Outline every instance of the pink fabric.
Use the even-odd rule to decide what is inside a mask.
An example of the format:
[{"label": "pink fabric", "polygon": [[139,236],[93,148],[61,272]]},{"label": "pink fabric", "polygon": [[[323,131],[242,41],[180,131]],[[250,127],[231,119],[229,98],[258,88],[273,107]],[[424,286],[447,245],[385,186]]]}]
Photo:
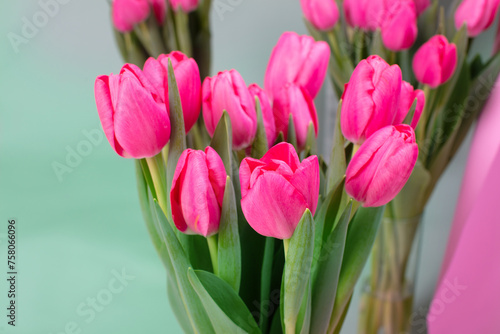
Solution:
[{"label": "pink fabric", "polygon": [[469,156],[463,183],[440,277],[427,319],[430,334],[451,333],[500,333],[500,279],[500,266],[498,261],[500,233],[500,217],[497,209],[500,196],[500,119],[500,86],[497,81],[490,100],[479,121]]}]

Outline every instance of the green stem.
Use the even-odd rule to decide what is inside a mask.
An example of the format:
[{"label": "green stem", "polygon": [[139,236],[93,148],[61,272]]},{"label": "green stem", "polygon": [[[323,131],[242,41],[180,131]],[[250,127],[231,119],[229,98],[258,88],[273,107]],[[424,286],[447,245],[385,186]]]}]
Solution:
[{"label": "green stem", "polygon": [[175,13],[175,31],[176,33],[180,51],[181,51],[189,57],[192,57],[192,50],[191,39],[189,29],[189,21],[188,14],[180,10]]},{"label": "green stem", "polygon": [[217,234],[207,238],[207,241],[211,258],[214,274],[218,276],[219,275],[218,258],[218,236]]},{"label": "green stem", "polygon": [[427,121],[429,116],[429,111],[431,106],[430,103],[430,95],[431,89],[428,85],[424,85],[423,92],[424,90],[424,95],[426,99],[426,103],[417,127],[417,138],[422,144],[425,140],[426,136]]},{"label": "green stem", "polygon": [[290,242],[290,239],[285,239],[283,240],[284,246],[285,260],[286,262],[286,259],[287,255]]},{"label": "green stem", "polygon": [[157,197],[158,203],[165,215],[169,214],[167,213],[168,206],[166,190],[166,178],[165,169],[161,153],[156,156],[151,158],[146,158],[147,165],[148,165],[153,182],[155,189]]},{"label": "green stem", "polygon": [[265,310],[267,304],[262,301],[264,301],[269,299],[271,284],[271,278],[273,262],[274,254],[274,243],[275,239],[271,237],[267,237],[265,244],[264,257],[261,274],[261,294],[260,313],[260,317],[259,322],[262,333],[267,333],[269,314],[263,314],[268,311]]}]

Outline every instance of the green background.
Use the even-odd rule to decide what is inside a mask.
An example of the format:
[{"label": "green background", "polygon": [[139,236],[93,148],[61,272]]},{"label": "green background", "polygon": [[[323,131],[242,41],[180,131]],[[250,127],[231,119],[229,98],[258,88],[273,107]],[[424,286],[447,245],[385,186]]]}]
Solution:
[{"label": "green background", "polygon": [[[154,251],[142,221],[136,193],[133,161],[119,158],[105,140],[91,147],[91,152],[59,180],[53,168],[54,163],[66,164],[68,148],[74,150],[86,140],[83,131],[101,130],[93,95],[93,86],[96,75],[119,72],[122,63],[111,33],[109,3],[103,0],[71,0],[59,6],[59,11],[16,53],[8,39],[9,33],[21,34],[24,18],[31,20],[42,8],[37,0],[23,1],[2,1],[0,15],[0,311],[0,333],[46,334],[73,333],[64,329],[71,322],[77,323],[82,333],[179,333],[180,329],[170,309],[166,296],[166,275]],[[305,33],[298,0],[243,0],[237,1],[217,0],[224,3],[233,3],[232,10],[219,15],[212,11],[214,51],[212,72],[236,67],[248,83],[257,82],[261,84],[271,50],[282,32],[289,30]],[[416,304],[426,307],[431,297],[444,250],[466,156],[464,148],[444,177],[426,214],[423,247]],[[12,328],[6,324],[6,252],[5,235],[8,218],[16,218],[18,228],[18,301],[17,326]],[[120,293],[114,294],[89,323],[76,309],[90,298],[107,296],[114,269],[135,276]],[[324,91],[316,102],[323,113],[320,129],[329,137],[334,106],[325,107],[325,102],[334,98]],[[354,332],[358,303],[354,302],[346,322],[345,333]]]}]

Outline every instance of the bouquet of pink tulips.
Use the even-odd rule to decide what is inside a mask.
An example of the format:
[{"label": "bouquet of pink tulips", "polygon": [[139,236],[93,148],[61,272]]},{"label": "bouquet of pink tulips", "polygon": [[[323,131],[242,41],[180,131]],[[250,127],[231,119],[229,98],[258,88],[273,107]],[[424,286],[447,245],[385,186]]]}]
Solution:
[{"label": "bouquet of pink tulips", "polygon": [[[436,4],[428,10],[425,1],[344,1],[345,16],[340,14],[335,0],[301,1],[314,38],[285,32],[272,52],[262,88],[255,84],[248,85],[236,70],[224,71],[208,78],[210,54],[209,1],[116,0],[111,4],[118,43],[127,62],[117,75],[102,75],[95,80],[95,97],[99,116],[109,144],[119,156],[136,160],[139,197],[146,225],[167,273],[167,294],[177,319],[186,333],[339,333],[356,284],[373,247],[383,218],[412,218],[420,214],[435,183],[456,150],[481,106],[474,106],[473,116],[464,114],[466,106],[451,108],[476,90],[485,74],[500,71],[497,57],[485,64],[479,60],[467,61],[467,33],[484,30],[491,22],[479,23],[448,32],[455,36],[451,44],[444,35],[446,23]],[[334,87],[341,99],[334,136],[329,164],[317,152],[318,122],[315,101],[329,68]],[[399,275],[399,255],[392,249],[397,267],[381,265],[383,288],[407,283]],[[412,47],[417,37],[417,12],[428,26],[421,36],[440,31],[415,52],[403,51]],[[384,305],[369,297],[368,312],[404,312],[405,304]],[[378,325],[365,319],[376,333]],[[410,241],[413,234],[401,232]],[[415,90],[416,79],[423,85]]]}]

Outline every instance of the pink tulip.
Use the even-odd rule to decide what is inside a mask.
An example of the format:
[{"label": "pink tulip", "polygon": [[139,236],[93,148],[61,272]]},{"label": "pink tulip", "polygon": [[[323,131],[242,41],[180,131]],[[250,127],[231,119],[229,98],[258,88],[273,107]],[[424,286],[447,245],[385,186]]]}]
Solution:
[{"label": "pink tulip", "polygon": [[417,102],[415,112],[411,122],[411,126],[414,130],[418,124],[419,120],[424,108],[425,104],[425,96],[423,91],[419,89],[415,90],[413,86],[409,83],[405,81],[402,82],[399,107],[395,118],[393,122],[394,125],[402,124],[405,119],[416,98]]},{"label": "pink tulip", "polygon": [[275,121],[273,111],[268,96],[262,88],[256,84],[250,84],[249,89],[250,95],[259,99],[263,117],[263,121],[267,139],[268,143],[268,147],[272,147],[276,140],[277,136]]},{"label": "pink tulip", "polygon": [[366,18],[366,7],[369,0],[343,0],[343,6],[347,23],[353,27],[358,27],[367,30],[368,26]]},{"label": "pink tulip", "polygon": [[162,97],[167,104],[167,109],[169,100],[168,79],[168,58],[172,63],[179,91],[183,112],[186,134],[192,127],[196,122],[199,116],[201,109],[201,82],[199,69],[197,64],[194,59],[189,58],[178,50],[166,55],[160,55],[157,59],[149,58],[144,65],[144,73],[157,88],[157,90],[162,92]]},{"label": "pink tulip", "polygon": [[306,89],[312,98],[316,97],[321,87],[327,72],[329,62],[330,52],[328,44],[324,42],[315,42],[313,38],[305,35],[301,36],[293,32],[286,32],[280,38],[272,52],[265,76],[265,89],[271,100],[273,100],[275,95],[288,83],[292,83],[297,85]]},{"label": "pink tulip", "polygon": [[311,123],[313,124],[316,137],[318,134],[318,124],[316,108],[312,99],[306,90],[293,84],[288,84],[282,88],[275,98],[273,107],[277,133],[283,132],[285,139],[288,139],[289,115],[292,115],[298,146],[301,150],[306,145],[308,129]]},{"label": "pink tulip", "polygon": [[500,3],[500,0],[463,0],[459,6],[455,14],[455,25],[458,31],[464,23],[467,27],[467,32],[470,37],[475,37],[490,27],[494,20]]},{"label": "pink tulip", "polygon": [[389,49],[393,51],[399,51],[410,48],[416,40],[417,34],[417,14],[414,0],[401,0],[397,1],[389,0],[372,0],[367,3],[366,11],[367,25],[372,30],[380,29],[384,45]]},{"label": "pink tulip", "polygon": [[205,237],[209,237],[217,233],[219,228],[222,207],[226,181],[226,173],[223,162],[214,149],[207,147],[205,151],[188,149],[183,152],[180,157],[174,174],[172,186],[170,194],[170,200],[172,211],[172,218],[177,228],[182,232],[188,234],[197,234]]},{"label": "pink tulip", "polygon": [[226,110],[231,120],[233,136],[233,149],[238,150],[246,148],[252,144],[257,130],[257,121],[254,98],[251,95],[241,75],[235,70],[220,72],[217,76],[205,78],[202,89],[203,105],[203,115],[208,133],[212,136],[222,115],[224,110]]},{"label": "pink tulip", "polygon": [[393,124],[399,106],[402,78],[400,67],[396,65],[391,66],[378,56],[374,55],[362,60],[356,67],[344,92],[341,113],[341,127],[343,135],[353,143],[360,144],[378,130],[385,126]]},{"label": "pink tulip", "polygon": [[326,31],[331,30],[336,24],[339,18],[339,11],[335,0],[301,0],[301,6],[305,17],[315,28],[319,30]]},{"label": "pink tulip", "polygon": [[414,0],[415,2],[416,9],[417,13],[417,15],[419,15],[425,11],[431,4],[431,1],[429,0]]},{"label": "pink tulip", "polygon": [[240,178],[242,199],[241,204],[242,210],[248,222],[255,231],[262,235],[282,239],[287,239],[291,238],[304,212],[308,208],[313,215],[316,209],[319,193],[319,165],[317,156],[312,156],[306,159],[301,163],[293,146],[287,143],[279,143],[268,151],[262,159],[245,158],[242,162],[240,168]]},{"label": "pink tulip", "polygon": [[452,43],[449,43],[445,36],[441,35],[437,35],[421,46],[419,50],[415,54],[413,60],[413,70],[418,81],[431,87],[435,88],[449,80],[455,71],[457,63],[457,52],[456,45]]},{"label": "pink tulip", "polygon": [[95,82],[95,96],[97,108],[103,129],[110,144],[117,154],[123,157],[140,159],[157,155],[168,142],[170,137],[170,123],[167,108],[162,97],[153,85],[137,66],[130,64],[125,64],[119,75],[99,76]]},{"label": "pink tulip", "polygon": [[180,9],[185,12],[187,13],[196,10],[199,4],[199,0],[169,0],[170,4],[170,6],[175,10],[173,11],[177,11]]},{"label": "pink tulip", "polygon": [[112,16],[114,25],[118,31],[125,33],[132,31],[135,25],[144,21],[149,17],[151,8],[152,8],[156,19],[159,24],[163,26],[166,12],[166,4],[165,0],[113,0],[112,5]]},{"label": "pink tulip", "polygon": [[418,147],[415,140],[415,135],[412,127],[403,124],[395,126],[391,125],[383,128],[375,133],[361,146],[352,159],[346,171],[346,177],[345,188],[347,193],[365,207],[376,207],[385,205],[393,199],[401,190],[409,179],[418,158]]}]

